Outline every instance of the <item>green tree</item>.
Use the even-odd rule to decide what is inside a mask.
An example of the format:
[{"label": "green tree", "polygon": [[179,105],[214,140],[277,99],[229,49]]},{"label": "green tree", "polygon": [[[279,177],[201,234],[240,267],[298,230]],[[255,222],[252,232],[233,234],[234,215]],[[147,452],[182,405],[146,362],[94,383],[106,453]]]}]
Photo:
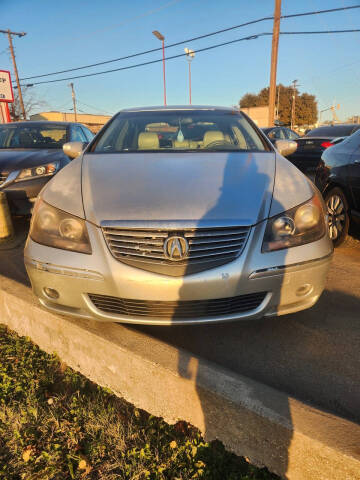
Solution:
[{"label": "green tree", "polygon": [[[315,96],[307,93],[299,95],[299,91],[295,88],[295,124],[299,126],[304,125],[309,125],[314,124],[317,120],[317,102]],[[294,91],[292,86],[285,86],[279,83],[276,90],[276,107],[279,94],[279,105],[278,120],[286,124],[290,124],[291,120],[291,116],[292,98]],[[267,106],[269,102],[269,86],[261,90],[258,94],[246,93],[239,101],[240,108],[263,106]]]}]

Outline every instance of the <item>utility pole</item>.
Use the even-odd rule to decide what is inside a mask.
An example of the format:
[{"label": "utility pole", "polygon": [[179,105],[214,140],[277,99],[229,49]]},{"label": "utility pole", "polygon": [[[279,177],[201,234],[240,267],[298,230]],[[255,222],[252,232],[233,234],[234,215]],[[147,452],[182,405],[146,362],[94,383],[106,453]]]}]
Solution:
[{"label": "utility pole", "polygon": [[274,124],[275,101],[276,93],[276,84],[277,68],[278,52],[279,34],[280,28],[281,6],[281,0],[275,0],[274,22],[273,25],[272,46],[271,61],[270,84],[269,93],[269,107],[268,122],[268,126],[273,126]]},{"label": "utility pole", "polygon": [[74,119],[76,123],[77,121],[77,115],[76,104],[76,100],[74,88],[74,84],[71,82],[69,85],[72,91],[73,106],[74,112]]},{"label": "utility pole", "polygon": [[291,113],[291,128],[292,130],[295,122],[295,107],[296,89],[298,81],[296,80],[295,80],[292,82],[293,86],[292,104]]},{"label": "utility pole", "polygon": [[14,32],[9,29],[7,30],[0,30],[0,34],[1,33],[7,34],[8,38],[10,51],[11,53],[14,71],[18,89],[19,99],[23,117],[24,120],[26,120],[26,114],[23,100],[21,88],[19,80],[18,72],[16,62],[13,45],[12,40],[12,35],[20,37],[24,36],[27,34],[24,32]]}]

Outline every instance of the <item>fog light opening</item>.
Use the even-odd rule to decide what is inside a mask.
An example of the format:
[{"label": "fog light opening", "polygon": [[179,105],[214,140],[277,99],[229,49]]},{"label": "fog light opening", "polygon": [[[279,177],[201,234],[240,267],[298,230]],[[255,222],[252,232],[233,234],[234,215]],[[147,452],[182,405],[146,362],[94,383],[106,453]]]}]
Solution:
[{"label": "fog light opening", "polygon": [[309,284],[304,284],[296,290],[296,295],[300,297],[306,296],[306,295],[310,294],[313,290],[313,285]]},{"label": "fog light opening", "polygon": [[44,287],[43,290],[43,292],[47,298],[52,299],[57,299],[59,298],[59,294],[58,291],[52,288],[48,287]]}]

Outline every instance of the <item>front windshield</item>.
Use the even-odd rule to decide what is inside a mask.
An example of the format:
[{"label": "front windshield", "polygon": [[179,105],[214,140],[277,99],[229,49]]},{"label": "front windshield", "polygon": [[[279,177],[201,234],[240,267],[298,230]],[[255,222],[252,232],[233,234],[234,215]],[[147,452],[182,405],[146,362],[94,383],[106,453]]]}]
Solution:
[{"label": "front windshield", "polygon": [[61,149],[63,144],[66,142],[66,126],[60,125],[12,125],[0,125],[0,149]]},{"label": "front windshield", "polygon": [[104,131],[95,145],[92,151],[100,153],[133,152],[141,152],[226,151],[263,151],[268,149],[256,131],[242,114],[234,111],[210,110],[166,110],[125,112],[119,113]]}]

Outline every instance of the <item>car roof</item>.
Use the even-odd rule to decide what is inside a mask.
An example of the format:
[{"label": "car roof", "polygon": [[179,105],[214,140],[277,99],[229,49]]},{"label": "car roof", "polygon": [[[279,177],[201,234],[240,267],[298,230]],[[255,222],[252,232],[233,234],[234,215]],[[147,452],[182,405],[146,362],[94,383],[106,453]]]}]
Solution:
[{"label": "car roof", "polygon": [[22,121],[12,122],[4,124],[0,124],[0,126],[3,125],[22,125],[33,126],[52,125],[62,125],[66,126],[71,125],[82,125],[82,124],[78,122],[74,122],[54,121],[43,121],[39,120],[41,121]]},{"label": "car roof", "polygon": [[184,110],[189,111],[210,110],[234,112],[238,112],[239,110],[232,107],[209,106],[199,105],[173,105],[171,106],[156,106],[138,107],[122,109],[119,113],[128,112],[134,112],[157,111],[161,111]]},{"label": "car roof", "polygon": [[355,127],[359,127],[359,124],[355,123],[345,123],[343,124],[336,124],[322,125],[318,127],[316,127],[316,129],[325,128],[329,128],[346,127],[350,127],[348,128]]}]

